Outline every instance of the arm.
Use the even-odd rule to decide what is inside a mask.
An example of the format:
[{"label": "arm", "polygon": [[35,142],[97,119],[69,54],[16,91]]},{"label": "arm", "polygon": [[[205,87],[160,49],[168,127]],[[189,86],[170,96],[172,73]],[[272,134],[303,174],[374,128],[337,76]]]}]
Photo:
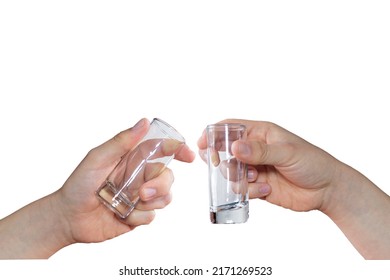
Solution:
[{"label": "arm", "polygon": [[[126,152],[132,149],[147,132],[150,123],[145,119],[141,119],[134,127],[120,133],[105,143],[91,150],[59,190],[24,207],[0,221],[0,259],[47,258],[65,246],[76,243],[100,242],[117,236],[127,232],[138,226],[150,223],[154,217],[154,209],[164,208],[171,200],[170,187],[173,182],[173,175],[171,170],[167,168],[158,176],[144,183],[140,189],[140,201],[135,209],[126,220],[120,220],[96,198],[95,191]],[[189,163],[194,160],[194,153],[185,145],[175,159]]]},{"label": "arm", "polygon": [[[324,151],[290,132],[274,124],[267,122],[240,120],[226,120],[222,122],[237,122],[246,124],[249,138],[245,141],[236,141],[232,146],[232,152],[236,157],[249,165],[248,170],[249,185],[251,198],[263,198],[269,202],[296,211],[320,210],[327,215],[334,221],[360,253],[364,257],[368,259],[390,259],[390,197],[382,191],[360,173],[336,159]],[[206,148],[205,134],[198,141],[198,146],[201,151]]]},{"label": "arm", "polygon": [[0,221],[0,259],[36,258],[47,258],[55,252],[64,247],[72,243],[71,239],[67,236],[68,232],[65,221],[61,217],[56,208],[53,202],[57,199],[55,193],[36,201],[26,206],[5,218]]},{"label": "arm", "polygon": [[340,170],[337,181],[327,195],[326,202],[321,210],[335,222],[354,246],[365,259],[390,259],[390,197],[381,190],[362,174],[347,165],[340,164]]}]

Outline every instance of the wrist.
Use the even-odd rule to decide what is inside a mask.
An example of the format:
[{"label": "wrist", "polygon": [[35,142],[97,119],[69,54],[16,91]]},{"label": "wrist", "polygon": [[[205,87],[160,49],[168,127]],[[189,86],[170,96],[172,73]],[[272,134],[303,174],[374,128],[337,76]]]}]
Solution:
[{"label": "wrist", "polygon": [[369,259],[388,259],[390,256],[390,240],[388,232],[388,228],[390,228],[390,216],[388,215],[390,207],[390,197],[367,178],[356,170],[344,164],[338,169],[338,173],[332,186],[328,191],[327,196],[327,202],[322,210],[343,232],[349,240],[364,258]]},{"label": "wrist", "polygon": [[[50,212],[46,213],[51,224],[56,234],[55,243],[58,250],[62,248],[77,242],[73,238],[71,227],[69,220],[67,217],[67,210],[65,209],[63,201],[61,197],[61,191],[59,190],[46,197],[48,204],[48,208]],[[55,249],[53,246],[53,252]]]},{"label": "wrist", "polygon": [[333,220],[336,221],[343,218],[348,213],[351,208],[350,204],[354,202],[357,189],[360,185],[357,181],[364,176],[349,166],[339,161],[339,166],[335,170],[334,176],[325,193],[324,202],[320,210],[321,211]]},{"label": "wrist", "polygon": [[31,258],[47,258],[51,256],[61,249],[73,243],[70,237],[70,233],[69,227],[61,209],[58,192],[55,192],[36,201],[31,204],[29,219],[32,226],[29,235],[34,231],[33,237],[31,240],[30,248]]},{"label": "wrist", "polygon": [[68,237],[66,221],[59,215],[56,206],[56,194],[54,193],[29,204],[0,221],[0,231],[1,235],[0,246],[3,250],[0,250],[0,258],[9,259],[39,259],[48,258],[62,248],[72,243]]}]

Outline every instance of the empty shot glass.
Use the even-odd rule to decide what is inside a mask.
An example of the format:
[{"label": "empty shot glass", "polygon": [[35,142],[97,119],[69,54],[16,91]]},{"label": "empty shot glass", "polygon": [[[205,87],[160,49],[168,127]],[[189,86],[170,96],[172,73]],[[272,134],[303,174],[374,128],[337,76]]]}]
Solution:
[{"label": "empty shot glass", "polygon": [[208,125],[206,129],[207,141],[207,154],[208,172],[209,186],[210,208],[210,219],[212,223],[223,224],[228,224],[243,223],[247,221],[249,216],[249,201],[247,175],[247,165],[236,159],[231,152],[231,146],[234,141],[245,139],[247,134],[245,125],[229,123],[227,124],[216,124]]},{"label": "empty shot glass", "polygon": [[136,206],[139,200],[139,189],[145,182],[157,177],[180,150],[186,142],[183,136],[167,123],[160,119],[154,118],[150,124],[148,132],[132,151],[125,154],[96,192],[97,196],[104,204],[121,218],[126,218]]}]

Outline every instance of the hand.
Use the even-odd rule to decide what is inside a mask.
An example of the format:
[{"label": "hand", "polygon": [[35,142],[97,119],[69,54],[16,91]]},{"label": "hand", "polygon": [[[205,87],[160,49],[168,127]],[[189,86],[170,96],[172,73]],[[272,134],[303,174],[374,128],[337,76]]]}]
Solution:
[{"label": "hand", "polygon": [[[390,226],[390,197],[362,174],[351,167],[339,161],[324,151],[299,137],[276,125],[268,122],[241,120],[225,120],[221,123],[241,123],[246,125],[248,134],[247,140],[235,141],[232,145],[232,153],[238,159],[248,164],[248,179],[251,198],[262,198],[274,204],[297,211],[307,211],[317,209],[324,213],[335,222],[363,257],[367,259],[390,259],[390,235],[388,230]],[[205,132],[198,141],[201,157],[207,146]]]},{"label": "hand", "polygon": [[[129,231],[140,225],[150,224],[154,217],[154,209],[164,208],[171,201],[170,187],[173,182],[173,175],[171,169],[166,169],[158,175],[143,183],[140,188],[140,201],[132,213],[124,220],[120,220],[96,198],[95,192],[119,161],[123,155],[134,148],[147,132],[150,124],[146,119],[142,119],[134,127],[120,133],[105,143],[91,150],[59,190],[47,196],[35,201],[0,220],[0,259],[14,259],[47,258],[66,246],[78,242],[98,242],[112,238]],[[189,162],[194,160],[194,153],[184,144],[174,156],[178,161]],[[175,145],[168,141],[161,152],[169,154]]]},{"label": "hand", "polygon": [[[173,182],[174,178],[171,170],[167,168],[158,176],[144,183],[140,189],[140,201],[132,213],[124,220],[120,220],[105,206],[96,199],[95,192],[110,172],[116,165],[125,153],[133,149],[137,142],[139,142],[146,133],[149,127],[149,122],[145,119],[141,119],[133,128],[123,131],[107,142],[91,150],[69,178],[61,189],[55,193],[57,204],[61,212],[60,216],[64,218],[69,226],[69,237],[72,242],[97,242],[112,238],[129,231],[140,225],[144,225],[150,223],[154,217],[154,209],[164,208],[171,201],[170,187]],[[175,157],[178,161],[191,162],[194,158],[194,153],[185,145]]]},{"label": "hand", "polygon": [[[327,195],[327,190],[331,188],[335,179],[337,179],[337,171],[341,163],[324,151],[316,147],[299,137],[276,125],[268,122],[241,120],[225,120],[220,123],[241,123],[246,125],[248,134],[247,140],[236,141],[232,145],[232,151],[236,158],[248,164],[249,193],[251,198],[263,198],[274,204],[297,211],[305,211],[324,208]],[[205,132],[198,141],[200,152],[202,157],[207,146]]]}]

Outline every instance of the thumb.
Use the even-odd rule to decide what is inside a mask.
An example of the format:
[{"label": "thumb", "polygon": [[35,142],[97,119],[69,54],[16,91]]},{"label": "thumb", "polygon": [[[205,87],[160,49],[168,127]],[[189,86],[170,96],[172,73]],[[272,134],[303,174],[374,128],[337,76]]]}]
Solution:
[{"label": "thumb", "polygon": [[232,145],[232,153],[240,160],[248,164],[253,165],[265,165],[282,166],[288,164],[289,153],[290,152],[286,151],[286,147],[282,147],[282,145],[276,144],[267,144],[263,142],[257,141],[253,141],[237,140]]}]

